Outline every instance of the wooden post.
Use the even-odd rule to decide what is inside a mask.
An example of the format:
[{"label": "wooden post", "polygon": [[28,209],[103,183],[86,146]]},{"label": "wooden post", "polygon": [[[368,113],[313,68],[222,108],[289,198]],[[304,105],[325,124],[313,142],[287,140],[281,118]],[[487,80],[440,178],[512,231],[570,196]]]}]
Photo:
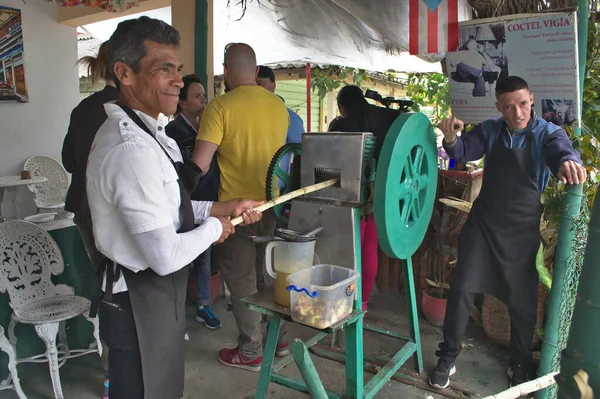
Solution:
[{"label": "wooden post", "polygon": [[214,61],[213,28],[214,23],[213,12],[213,0],[196,0],[195,7],[194,50],[194,68],[195,74],[199,76],[205,84],[207,97],[209,101],[214,97]]},{"label": "wooden post", "polygon": [[307,114],[307,123],[306,132],[311,132],[311,68],[309,63],[307,63],[306,66],[306,92]]}]

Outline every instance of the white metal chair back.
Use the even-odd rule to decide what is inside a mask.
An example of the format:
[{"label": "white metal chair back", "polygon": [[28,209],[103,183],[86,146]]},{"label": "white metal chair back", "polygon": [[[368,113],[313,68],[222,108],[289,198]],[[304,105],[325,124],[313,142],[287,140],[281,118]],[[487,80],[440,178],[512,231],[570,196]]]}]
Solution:
[{"label": "white metal chair back", "polygon": [[23,221],[8,221],[0,224],[0,292],[7,292],[10,299],[10,304],[17,317],[22,307],[44,298],[59,295],[70,295],[74,294],[73,288],[66,285],[54,285],[51,280],[51,275],[60,275],[64,269],[64,263],[62,255],[58,246],[51,236],[42,228],[32,223]]},{"label": "white metal chair back", "polygon": [[24,165],[24,170],[30,171],[33,176],[42,176],[48,179],[46,182],[34,185],[35,201],[38,208],[57,208],[63,207],[69,183],[69,179],[68,174],[60,162],[50,157],[44,156],[36,156],[28,158]]}]

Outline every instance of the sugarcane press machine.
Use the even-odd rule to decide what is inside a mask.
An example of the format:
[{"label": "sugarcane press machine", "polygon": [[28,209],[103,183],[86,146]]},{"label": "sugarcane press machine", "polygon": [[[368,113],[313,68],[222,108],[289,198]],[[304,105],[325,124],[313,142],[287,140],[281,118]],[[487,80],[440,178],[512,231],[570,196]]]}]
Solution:
[{"label": "sugarcane press machine", "polygon": [[[433,127],[427,117],[420,113],[406,113],[398,117],[387,134],[376,166],[373,157],[375,139],[371,133],[305,133],[301,145],[285,146],[275,155],[267,176],[267,196],[274,196],[278,182],[282,182],[282,193],[333,178],[340,179],[337,185],[306,195],[287,204],[276,207],[275,211],[279,219],[288,223],[288,229],[296,231],[310,231],[322,225],[323,231],[318,235],[315,251],[321,263],[342,266],[361,272],[360,225],[361,217],[373,212],[377,228],[379,245],[388,256],[404,260],[404,280],[410,330],[406,336],[363,325],[361,279],[357,279],[353,311],[348,317],[321,331],[304,343],[296,338],[291,345],[292,353],[278,362],[273,363],[281,320],[291,321],[290,310],[278,305],[261,293],[242,299],[248,307],[271,317],[255,399],[266,398],[269,383],[274,382],[292,389],[308,393],[314,398],[372,398],[407,360],[413,357],[417,373],[422,371],[423,364],[411,257],[418,248],[426,234],[433,209],[437,184],[437,147]],[[346,389],[344,394],[325,390],[307,349],[328,335],[341,330],[345,332]],[[405,345],[365,385],[363,355],[363,330],[369,330],[403,340]],[[303,379],[294,379],[283,374],[279,371],[292,361],[296,362]],[[293,156],[293,161],[289,169],[279,162],[287,156]]]}]

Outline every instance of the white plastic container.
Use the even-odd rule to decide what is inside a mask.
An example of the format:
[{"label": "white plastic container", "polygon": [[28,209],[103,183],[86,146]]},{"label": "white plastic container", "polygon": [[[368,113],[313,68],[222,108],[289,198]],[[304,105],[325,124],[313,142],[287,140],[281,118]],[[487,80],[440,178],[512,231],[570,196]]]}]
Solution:
[{"label": "white plastic container", "polygon": [[316,265],[309,268],[303,269],[288,276],[290,296],[290,305],[291,316],[294,321],[320,329],[324,329],[336,323],[351,313],[355,296],[356,281],[360,275],[357,271],[339,266],[329,265]]}]

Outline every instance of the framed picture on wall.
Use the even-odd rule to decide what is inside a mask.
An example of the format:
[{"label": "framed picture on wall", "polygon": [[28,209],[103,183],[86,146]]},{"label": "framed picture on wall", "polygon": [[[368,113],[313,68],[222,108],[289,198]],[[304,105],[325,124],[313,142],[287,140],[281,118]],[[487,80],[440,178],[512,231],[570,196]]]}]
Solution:
[{"label": "framed picture on wall", "polygon": [[29,102],[25,79],[24,56],[21,10],[17,9],[0,6],[0,102],[18,102],[25,103]]}]

